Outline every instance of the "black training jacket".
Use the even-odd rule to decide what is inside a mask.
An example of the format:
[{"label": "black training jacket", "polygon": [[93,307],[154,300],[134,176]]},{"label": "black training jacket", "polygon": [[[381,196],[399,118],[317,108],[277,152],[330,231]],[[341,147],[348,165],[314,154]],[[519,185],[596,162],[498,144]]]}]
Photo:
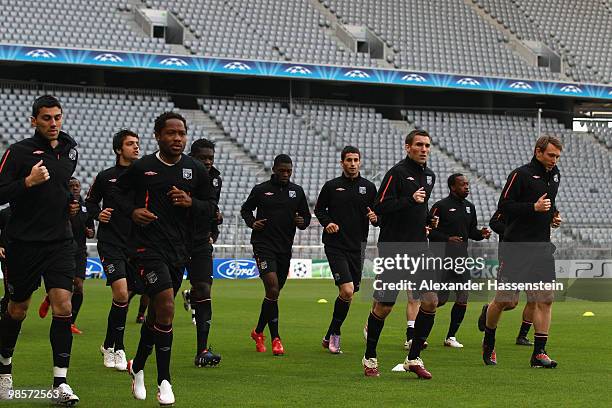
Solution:
[{"label": "black training jacket", "polygon": [[[257,185],[252,189],[247,199],[243,204],[241,210],[241,216],[250,228],[256,220],[267,219],[264,229],[260,231],[253,230],[251,234],[251,243],[256,247],[269,250],[276,253],[290,253],[293,244],[296,228],[294,220],[296,213],[304,218],[304,226],[300,229],[306,229],[310,223],[311,216],[306,196],[301,186],[290,182],[284,185],[279,182],[273,174],[270,180]],[[256,217],[252,214],[256,208]]]},{"label": "black training jacket", "polygon": [[[425,227],[428,221],[428,201],[435,184],[436,176],[427,166],[421,166],[407,156],[387,172],[378,191],[374,211],[381,217],[380,226],[379,242],[427,242]],[[427,194],[424,203],[416,203],[413,198],[413,194],[422,186]]]},{"label": "black training jacket", "polygon": [[101,211],[106,208],[112,208],[113,210],[109,223],[99,223],[98,227],[97,236],[98,241],[114,245],[123,248],[127,248],[127,240],[130,235],[132,226],[131,215],[121,211],[113,197],[113,191],[120,176],[126,171],[128,167],[116,165],[102,171],[95,177],[94,181],[89,190],[85,200],[86,206],[90,217],[97,220]]},{"label": "black training jacket", "polygon": [[[445,256],[450,257],[467,257],[468,253],[468,239],[479,241],[483,240],[482,232],[477,228],[477,218],[475,206],[469,200],[460,198],[451,194],[448,197],[437,202],[433,205],[430,211],[430,216],[439,216],[439,223],[437,229],[432,229],[429,235],[430,242],[441,242],[446,243],[445,248]],[[463,243],[452,243],[447,241],[450,236],[458,236],[462,238]]]},{"label": "black training jacket", "polygon": [[[178,162],[173,165],[164,164],[155,154],[149,154],[136,161],[118,178],[114,197],[123,212],[131,215],[136,208],[146,208],[159,218],[146,226],[133,225],[129,245],[139,253],[153,254],[176,266],[188,261],[188,249],[193,239],[194,218],[201,216],[211,217],[217,211],[217,205],[206,168],[199,162],[189,156],[183,154]],[[173,186],[188,193],[192,199],[192,205],[189,209],[175,206],[168,195]]]},{"label": "black training jacket", "polygon": [[[513,242],[550,242],[550,227],[556,207],[555,202],[560,180],[560,173],[556,165],[551,171],[547,171],[541,163],[534,157],[531,162],[516,169],[510,174],[504,187],[497,207],[504,215],[506,222],[503,240]],[[551,209],[544,213],[535,211],[534,205],[541,196],[546,193],[546,198],[551,200]]]},{"label": "black training jacket", "polygon": [[[194,238],[193,247],[199,247],[208,244],[210,238],[212,237],[215,242],[219,235],[219,229],[216,214],[211,217],[207,216],[202,217],[198,217],[195,219],[194,232]],[[222,185],[222,181],[219,170],[213,166],[208,173],[211,185],[217,204],[219,203]]]},{"label": "black training jacket", "polygon": [[77,251],[81,252],[86,251],[86,242],[87,238],[86,231],[87,228],[95,230],[95,226],[93,220],[89,215],[82,199],[79,199],[79,203],[80,207],[79,212],[74,216],[70,217],[70,222],[73,234],[73,238],[76,245]]},{"label": "black training jacket", "polygon": [[[57,146],[53,149],[48,140],[36,132],[33,136],[11,145],[0,161],[0,204],[10,203],[12,213],[7,228],[8,241],[47,242],[72,239],[72,233],[69,222],[69,204],[73,199],[68,186],[69,180],[75,170],[78,159],[75,141],[63,131],[59,133]],[[39,185],[26,189],[25,179],[30,173],[33,166],[41,160],[49,173],[50,179]]]},{"label": "black training jacket", "polygon": [[328,224],[333,223],[339,225],[339,232],[330,234],[323,230],[322,241],[327,246],[352,251],[360,251],[363,244],[367,242],[370,221],[367,216],[368,208],[373,210],[376,196],[376,188],[373,183],[359,175],[354,179],[350,179],[344,175],[327,181],[323,186],[318,197],[314,211],[320,224],[325,228]]}]

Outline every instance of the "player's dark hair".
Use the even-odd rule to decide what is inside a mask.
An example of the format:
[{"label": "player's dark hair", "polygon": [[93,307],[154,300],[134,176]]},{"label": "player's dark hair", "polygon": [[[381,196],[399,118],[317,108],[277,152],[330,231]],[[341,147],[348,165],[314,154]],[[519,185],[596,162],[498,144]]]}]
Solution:
[{"label": "player's dark hair", "polygon": [[159,135],[166,124],[166,121],[173,119],[178,119],[182,121],[187,131],[187,125],[186,120],[183,116],[178,113],[174,112],[164,112],[155,119],[154,128],[154,132]]},{"label": "player's dark hair", "polygon": [[558,138],[554,136],[550,136],[546,135],[547,136],[541,136],[536,142],[534,149],[534,154],[535,156],[536,150],[541,150],[539,151],[544,152],[549,144],[551,144],[557,148],[562,152],[563,148],[562,142]]},{"label": "player's dark hair", "polygon": [[63,112],[62,106],[57,98],[51,95],[44,95],[35,99],[32,105],[32,117],[36,118],[39,112],[42,108],[48,108],[57,107]]},{"label": "player's dark hair", "polygon": [[285,163],[288,164],[292,164],[292,160],[290,156],[286,154],[279,154],[274,158],[273,167],[273,168],[277,167],[277,165]]},{"label": "player's dark hair", "polygon": [[360,150],[356,147],[348,145],[349,146],[345,146],[341,152],[341,159],[342,161],[345,159],[346,155],[350,153],[354,153],[359,155],[359,157],[361,157]]},{"label": "player's dark hair", "polygon": [[129,135],[138,139],[139,139],[138,134],[128,129],[121,129],[114,135],[112,140],[113,150],[116,156],[120,156],[118,152],[122,147],[125,140]]},{"label": "player's dark hair", "polygon": [[455,173],[450,175],[447,182],[449,190],[455,183],[457,178],[462,177],[464,177],[464,175],[460,173]]},{"label": "player's dark hair", "polygon": [[196,151],[200,149],[209,148],[215,151],[215,142],[205,138],[201,138],[194,141],[191,146],[190,151],[190,155],[193,156]]},{"label": "player's dark hair", "polygon": [[76,177],[72,176],[71,176],[69,180],[69,181],[73,181],[74,180],[80,183],[80,182]]},{"label": "player's dark hair", "polygon": [[416,136],[421,136],[428,137],[431,143],[431,137],[428,132],[422,129],[415,129],[408,133],[408,134],[405,139],[405,143],[406,145],[410,145],[414,142],[413,141]]}]

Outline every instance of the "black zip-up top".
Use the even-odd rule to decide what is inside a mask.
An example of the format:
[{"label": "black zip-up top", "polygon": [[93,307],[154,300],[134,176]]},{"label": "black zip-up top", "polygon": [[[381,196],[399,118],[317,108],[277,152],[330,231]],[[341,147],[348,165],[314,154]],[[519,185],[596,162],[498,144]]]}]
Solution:
[{"label": "black zip-up top", "polygon": [[[306,196],[301,186],[290,182],[283,186],[273,174],[270,180],[253,187],[247,199],[243,204],[241,210],[241,215],[248,226],[252,228],[253,223],[257,220],[266,219],[265,227],[260,231],[253,230],[251,234],[251,242],[254,247],[263,248],[278,253],[291,253],[296,227],[294,220],[296,212],[304,219],[304,226],[300,229],[306,229],[310,223],[311,216]],[[256,208],[256,217],[252,214]]]},{"label": "black zip-up top", "polygon": [[[212,217],[217,209],[216,201],[206,169],[201,163],[187,155],[183,155],[177,163],[169,165],[161,161],[157,153],[147,155],[136,161],[120,176],[116,184],[114,198],[124,213],[131,215],[136,208],[146,208],[159,218],[145,226],[133,225],[129,243],[130,248],[134,245],[137,253],[153,253],[174,265],[180,265],[188,259],[188,248],[193,239],[194,218],[201,216]],[[168,194],[173,186],[191,195],[193,205],[189,208],[174,206]],[[130,197],[130,192],[135,193]]]},{"label": "black zip-up top", "polygon": [[[110,244],[123,248],[127,248],[127,240],[130,235],[132,226],[131,215],[123,213],[113,198],[113,191],[119,177],[129,168],[118,164],[100,172],[95,178],[85,199],[86,206],[90,216],[94,219],[98,219],[100,212],[107,207],[113,209],[109,223],[99,223],[98,228],[97,237],[98,241]],[[102,207],[99,206],[102,201]]]},{"label": "black zip-up top", "polygon": [[[439,221],[438,227],[430,232],[429,239],[432,242],[445,242],[445,256],[452,257],[467,257],[468,253],[468,239],[479,241],[483,240],[482,232],[477,228],[477,217],[475,207],[469,200],[460,198],[450,193],[448,197],[437,202],[433,205],[430,211],[431,217],[438,216]],[[462,238],[463,243],[452,243],[447,241],[450,236],[457,236]]]},{"label": "black zip-up top", "polygon": [[[69,204],[73,199],[68,187],[69,180],[75,170],[78,159],[75,141],[63,131],[59,133],[57,146],[53,149],[48,140],[37,132],[33,136],[11,145],[0,161],[0,205],[9,202],[12,213],[7,228],[7,237],[9,241],[47,242],[72,239],[72,233],[69,222]],[[30,173],[33,166],[41,160],[49,173],[50,179],[39,185],[29,188],[25,186],[25,179]]]},{"label": "black zip-up top", "polygon": [[498,234],[499,241],[502,242],[505,229],[505,221],[503,215],[499,209],[497,209],[489,221],[489,225],[492,231]]},{"label": "black zip-up top", "polygon": [[367,240],[369,230],[368,207],[373,210],[376,194],[376,188],[374,184],[359,175],[353,179],[348,178],[344,175],[328,181],[324,184],[318,197],[314,211],[320,224],[325,228],[330,222],[339,225],[339,232],[331,234],[323,231],[322,240],[326,246],[352,251],[360,251],[362,246]]},{"label": "black zip-up top", "polygon": [[[428,201],[435,184],[436,178],[435,173],[426,166],[422,166],[411,159],[408,156],[390,169],[384,177],[377,195],[374,211],[380,216],[380,227],[379,242],[427,242],[425,229],[428,219]],[[422,186],[426,194],[424,203],[416,203],[413,198],[413,194]]]},{"label": "black zip-up top", "polygon": [[5,209],[0,210],[0,247],[6,248],[8,242],[6,236],[6,228],[11,212],[10,207],[3,208]]},{"label": "black zip-up top", "polygon": [[[218,237],[219,231],[216,214],[213,214],[212,218],[207,216],[205,217],[199,217],[195,220],[194,243],[194,248],[203,244],[208,244],[210,236],[215,242]],[[217,204],[219,203],[222,185],[222,181],[219,170],[212,166],[208,173],[211,185]]]},{"label": "black zip-up top", "polygon": [[81,252],[86,251],[86,238],[87,240],[86,229],[88,228],[94,230],[95,228],[93,218],[90,217],[88,213],[83,200],[79,197],[79,202],[80,208],[78,213],[74,216],[70,217],[70,222],[73,234],[73,238],[76,244],[77,251]]},{"label": "black zip-up top", "polygon": [[[513,242],[550,242],[550,227],[556,207],[555,202],[560,180],[560,172],[556,165],[551,171],[546,171],[543,165],[534,157],[531,162],[516,169],[510,174],[504,187],[497,207],[504,215],[506,223],[503,240]],[[535,212],[534,205],[545,192],[551,201],[551,209],[546,212]]]}]

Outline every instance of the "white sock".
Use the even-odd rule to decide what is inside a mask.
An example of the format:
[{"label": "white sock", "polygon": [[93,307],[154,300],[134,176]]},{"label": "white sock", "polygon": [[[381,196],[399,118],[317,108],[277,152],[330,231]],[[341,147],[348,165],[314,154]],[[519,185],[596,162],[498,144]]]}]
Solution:
[{"label": "white sock", "polygon": [[67,372],[68,368],[67,367],[63,368],[57,367],[53,367],[53,376],[55,377],[66,378],[67,376]]},{"label": "white sock", "polygon": [[408,320],[407,323],[407,327],[412,328],[416,327],[415,326],[415,320]]}]

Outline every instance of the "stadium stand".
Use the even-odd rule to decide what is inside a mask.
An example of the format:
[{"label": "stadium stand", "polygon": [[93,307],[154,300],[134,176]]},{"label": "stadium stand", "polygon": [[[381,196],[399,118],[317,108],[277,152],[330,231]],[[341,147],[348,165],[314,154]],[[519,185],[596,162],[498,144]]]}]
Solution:
[{"label": "stadium stand", "polygon": [[603,38],[609,38],[612,34],[612,7],[609,1],[535,0],[471,0],[476,4],[504,24],[522,38],[544,42],[558,53],[563,56],[569,68],[566,72],[574,81],[582,82],[609,83],[612,79],[612,46]]},{"label": "stadium stand", "polygon": [[[609,82],[612,65],[608,44],[600,38],[610,38],[612,12],[609,3],[597,1],[577,1],[471,0],[472,6],[460,0],[442,0],[435,2],[392,0],[381,2],[370,0],[296,0],[289,2],[281,0],[210,0],[203,2],[196,0],[163,0],[90,2],[85,0],[61,0],[54,2],[55,12],[63,16],[52,24],[46,24],[45,17],[31,12],[39,4],[31,0],[20,1],[0,0],[0,15],[4,24],[0,29],[0,42],[6,43],[168,53],[187,51],[197,55],[372,67],[381,65],[405,69],[541,79],[566,79],[546,68],[531,66],[510,46],[507,36],[480,16],[473,8],[482,9],[520,40],[542,41],[562,56],[567,77],[576,81]],[[136,8],[169,10],[186,27],[188,34],[179,51],[158,38],[150,38],[134,25],[131,15]],[[369,54],[351,51],[335,37],[332,28],[336,23],[366,26],[379,37],[391,51],[384,62],[370,58]],[[335,17],[334,21],[314,6],[317,1]],[[573,13],[558,13],[562,10],[573,10],[585,17],[575,21]]]},{"label": "stadium stand", "polygon": [[[32,0],[25,0],[17,2],[9,0],[0,0],[0,19],[2,23],[0,30],[0,42],[4,43],[41,45],[99,49],[168,53],[172,50],[161,38],[151,38],[130,29],[117,10],[127,8],[124,2],[116,0],[105,1],[69,0],[54,1],[50,9],[46,9],[44,13],[36,12],[41,6],[40,2]],[[48,12],[61,17],[53,19],[51,25]]]}]

